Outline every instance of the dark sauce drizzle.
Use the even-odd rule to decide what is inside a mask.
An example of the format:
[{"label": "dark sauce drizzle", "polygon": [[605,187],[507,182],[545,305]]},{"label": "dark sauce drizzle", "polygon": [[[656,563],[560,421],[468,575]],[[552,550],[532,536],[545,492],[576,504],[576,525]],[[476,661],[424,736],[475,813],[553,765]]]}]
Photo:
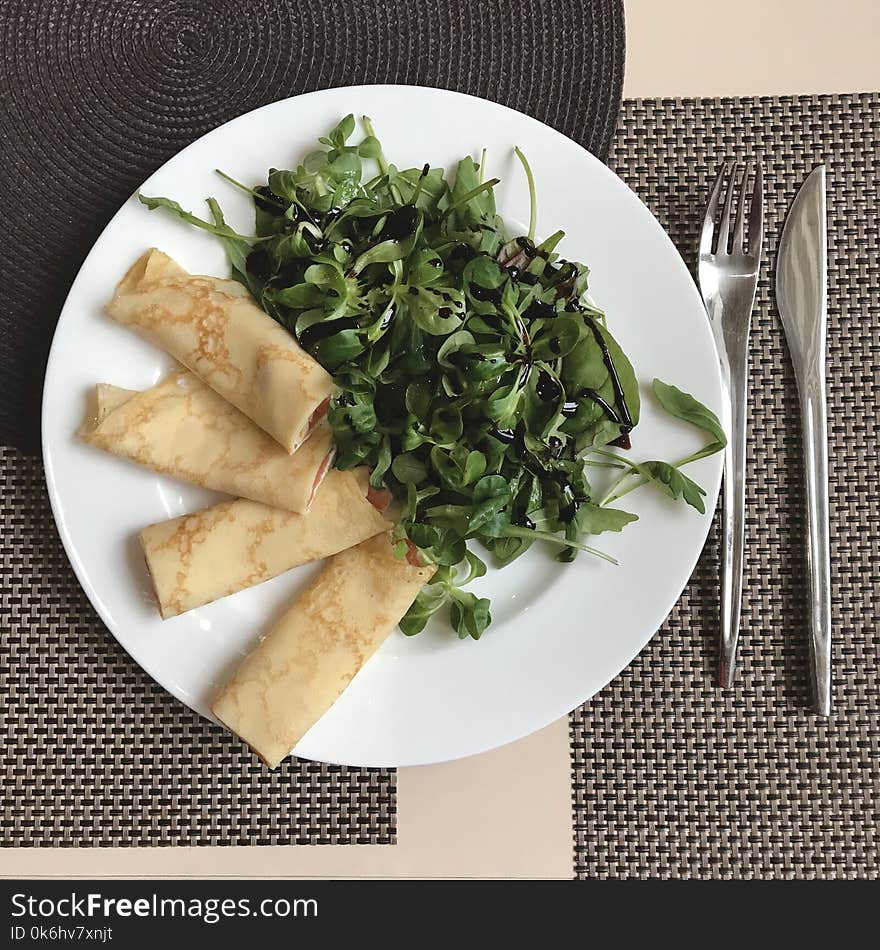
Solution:
[{"label": "dark sauce drizzle", "polygon": [[299,336],[299,344],[305,350],[313,353],[318,344],[327,338],[343,330],[360,328],[356,316],[327,321],[320,321],[306,328]]},{"label": "dark sauce drizzle", "polygon": [[[585,388],[579,391],[578,396],[589,398],[599,405],[610,421],[616,424],[624,425],[616,410],[593,389]],[[573,417],[576,413],[579,406],[578,402],[574,401],[572,402],[567,402],[563,405],[562,414],[568,418]]]},{"label": "dark sauce drizzle", "polygon": [[527,236],[521,236],[516,239],[517,244],[527,258],[532,259],[538,255],[538,250],[532,241]]},{"label": "dark sauce drizzle", "polygon": [[476,284],[472,284],[469,289],[470,294],[474,299],[484,302],[500,303],[502,298],[501,288],[486,288]]},{"label": "dark sauce drizzle", "polygon": [[260,210],[276,216],[282,216],[290,203],[280,196],[276,194],[267,186],[258,186],[254,191],[254,202]]},{"label": "dark sauce drizzle", "polygon": [[269,278],[272,266],[268,253],[262,248],[258,248],[251,251],[246,258],[246,271],[260,280],[265,280]]},{"label": "dark sauce drizzle", "polygon": [[379,236],[379,241],[391,240],[400,241],[412,234],[415,230],[418,219],[418,211],[414,205],[403,205],[388,215]]},{"label": "dark sauce drizzle", "polygon": [[620,424],[622,429],[626,433],[630,432],[633,427],[632,418],[626,403],[622,386],[607,345],[596,322],[592,318],[587,317],[587,323],[593,333],[594,337],[602,352],[604,361],[615,393],[615,401],[620,414],[613,412],[609,406],[592,391],[587,391],[587,395],[601,405],[603,409],[612,421]]},{"label": "dark sauce drizzle", "polygon": [[539,373],[535,391],[540,400],[547,402],[551,402],[557,400],[562,394],[562,389],[558,383],[550,374],[542,369]]},{"label": "dark sauce drizzle", "polygon": [[577,512],[578,504],[571,487],[567,482],[561,485],[561,491],[564,503],[559,510],[559,516],[561,520],[567,523],[573,520]]},{"label": "dark sauce drizzle", "polygon": [[526,309],[523,314],[528,320],[541,319],[551,319],[557,316],[556,308],[551,304],[537,299],[532,301]]},{"label": "dark sauce drizzle", "polygon": [[525,424],[523,420],[519,420],[514,430],[494,428],[490,434],[505,445],[512,445],[516,455],[520,460],[524,459],[527,454],[525,444]]},{"label": "dark sauce drizzle", "polygon": [[452,264],[460,263],[462,266],[477,256],[477,252],[468,244],[463,242],[455,245],[449,255],[449,263]]}]

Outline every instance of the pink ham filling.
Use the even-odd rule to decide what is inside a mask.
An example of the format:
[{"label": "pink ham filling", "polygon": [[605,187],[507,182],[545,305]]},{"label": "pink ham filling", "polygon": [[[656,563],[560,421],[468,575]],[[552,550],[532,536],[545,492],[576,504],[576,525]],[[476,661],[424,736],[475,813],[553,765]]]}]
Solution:
[{"label": "pink ham filling", "polygon": [[329,470],[335,455],[335,447],[327,453],[317,471],[314,479],[310,496],[309,497],[308,504],[309,508],[319,487]]},{"label": "pink ham filling", "polygon": [[330,402],[330,397],[326,397],[317,407],[311,415],[305,428],[300,433],[299,438],[294,442],[290,451],[293,452],[303,444],[308,439],[322,419],[327,415]]},{"label": "pink ham filling", "polygon": [[386,489],[376,489],[369,485],[366,497],[369,503],[375,507],[379,512],[383,512],[387,509],[391,502],[392,496],[391,492]]},{"label": "pink ham filling", "polygon": [[[391,492],[386,489],[376,489],[370,485],[367,492],[367,501],[371,504],[379,511],[384,513],[390,504],[393,497]],[[407,546],[406,561],[414,567],[421,567],[425,566],[418,547],[408,539],[404,539]]]},{"label": "pink ham filling", "polygon": [[328,413],[330,398],[329,396],[323,400],[313,412],[308,422],[307,432],[311,432],[319,421]]}]

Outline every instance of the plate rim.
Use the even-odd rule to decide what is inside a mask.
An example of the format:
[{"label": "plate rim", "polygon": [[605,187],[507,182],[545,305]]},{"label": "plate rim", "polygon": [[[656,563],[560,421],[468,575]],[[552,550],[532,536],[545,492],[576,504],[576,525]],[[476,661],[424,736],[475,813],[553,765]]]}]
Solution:
[{"label": "plate rim", "polygon": [[[514,115],[574,145],[590,163],[601,169],[609,184],[625,192],[639,205],[654,229],[673,252],[679,267],[687,275],[689,291],[700,311],[704,309],[697,285],[678,248],[646,203],[613,169],[586,148],[552,126],[532,116],[491,99],[439,86],[392,83],[373,83],[326,87],[277,99],[242,113],[208,130],[172,155],[158,167],[122,202],[93,242],[70,285],[54,329],[41,390],[40,437],[44,477],[54,521],[66,555],[80,586],[105,627],[130,658],[160,687],[197,716],[205,715],[188,704],[175,684],[167,685],[153,671],[153,664],[144,661],[115,632],[109,620],[109,612],[95,586],[86,582],[87,572],[61,511],[61,502],[55,475],[53,453],[47,431],[49,381],[60,352],[57,346],[58,329],[81,279],[105,234],[126,210],[133,196],[169,165],[216,133],[238,123],[244,123],[254,114],[307,98],[315,99],[348,91],[391,90],[438,93],[454,98],[466,98]],[[404,761],[378,761],[374,759],[337,761],[327,758],[313,760],[346,767],[390,768],[437,764],[484,753],[520,740],[550,725],[573,711],[613,683],[649,644],[682,596],[704,549],[712,524],[712,517],[706,517],[692,557],[681,561],[689,566],[682,588],[664,601],[663,617],[657,629],[637,637],[641,642],[617,673],[598,689],[584,695],[569,709],[567,700],[560,702],[549,719],[526,729],[516,730],[500,741],[492,740],[462,753],[408,758]],[[719,455],[706,494],[706,512],[715,512],[720,491],[723,464]],[[712,365],[719,392],[723,392],[720,361],[707,319],[703,333],[715,357]],[[308,756],[295,755],[308,761]],[[205,716],[215,722],[215,716]]]}]

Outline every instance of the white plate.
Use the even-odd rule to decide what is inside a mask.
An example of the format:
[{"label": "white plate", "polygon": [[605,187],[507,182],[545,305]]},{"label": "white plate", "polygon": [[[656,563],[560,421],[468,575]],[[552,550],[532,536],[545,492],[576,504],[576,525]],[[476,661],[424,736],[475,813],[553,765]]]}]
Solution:
[{"label": "white plate", "polygon": [[[707,489],[706,516],[643,489],[626,497],[626,506],[642,519],[619,535],[602,535],[599,545],[620,559],[619,568],[583,555],[570,565],[559,565],[547,551],[535,549],[503,571],[492,571],[473,588],[492,598],[494,622],[481,641],[459,641],[441,624],[410,640],[397,630],[294,751],[302,757],[363,766],[413,765],[442,761],[488,750],[539,729],[593,696],[629,663],[661,625],[691,574],[707,533],[720,482],[721,460],[718,455],[692,466],[692,475]],[[591,266],[591,292],[646,388],[654,376],[673,382],[716,409],[721,405],[718,360],[697,291],[676,249],[644,205],[609,169],[579,146],[538,121],[493,103],[446,91],[400,85],[329,89],[274,103],[229,122],[184,149],[143,184],[144,194],[170,196],[200,213],[203,196],[217,195],[232,223],[247,231],[253,226],[247,200],[212,174],[216,166],[249,183],[263,180],[269,166],[290,167],[344,114],[371,115],[388,158],[400,167],[447,164],[487,147],[490,173],[503,179],[496,192],[499,210],[510,220],[528,220],[528,189],[511,149],[518,144],[531,161],[538,187],[539,237],[561,227],[568,232],[560,251]],[[121,208],[93,247],[71,289],[56,330],[47,370],[43,409],[43,445],[48,487],[60,535],[80,582],[101,617],[134,660],[181,701],[205,716],[215,687],[317,568],[311,565],[167,622],[159,619],[135,535],[146,524],[191,511],[215,499],[206,493],[84,446],[75,437],[88,389],[100,380],[140,390],[156,382],[171,364],[166,356],[102,314],[102,307],[127,266],[148,246],[160,246],[193,272],[228,274],[217,241],[158,212],[149,212],[132,198]],[[634,458],[681,457],[701,443],[689,428],[662,416],[645,390],[641,421],[634,435]]]}]

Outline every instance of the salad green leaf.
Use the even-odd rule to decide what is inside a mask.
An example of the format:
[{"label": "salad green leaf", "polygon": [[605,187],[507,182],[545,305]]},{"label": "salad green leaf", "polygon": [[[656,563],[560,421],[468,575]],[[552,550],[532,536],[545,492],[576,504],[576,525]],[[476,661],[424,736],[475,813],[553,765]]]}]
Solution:
[{"label": "salad green leaf", "polygon": [[660,405],[670,414],[697,427],[710,434],[714,440],[722,448],[726,446],[727,440],[719,419],[715,414],[692,396],[674,386],[655,378],[652,385],[653,391]]},{"label": "salad green leaf", "polygon": [[[254,235],[241,235],[227,224],[217,201],[209,199],[211,220],[199,218],[168,198],[139,196],[142,202],[217,236],[226,251],[234,277],[248,287],[261,307],[333,375],[338,391],[327,412],[337,442],[336,467],[369,466],[371,486],[390,490],[401,509],[393,533],[396,555],[406,558],[414,548],[437,569],[400,624],[408,636],[423,630],[431,616],[444,607],[459,637],[479,639],[491,622],[490,601],[462,588],[487,570],[474,548],[478,544],[498,566],[511,563],[538,541],[552,544],[563,562],[582,552],[615,561],[584,541],[588,536],[620,531],[637,517],[608,503],[645,483],[703,512],[703,490],[680,470],[682,465],[722,448],[726,438],[717,417],[690,394],[655,379],[652,390],[663,409],[712,438],[701,451],[677,463],[633,460],[611,448],[627,449],[640,415],[640,393],[635,371],[589,295],[589,268],[560,256],[561,230],[538,243],[536,181],[525,156],[516,148],[528,184],[530,215],[528,234],[510,234],[496,211],[494,187],[499,180],[485,177],[486,159],[462,158],[451,175],[430,164],[401,170],[388,161],[368,117],[359,136],[354,115],[344,116],[294,169],[269,169],[265,180],[251,187],[222,172],[223,180],[247,194],[254,206]],[[586,476],[602,466],[623,472],[604,494],[596,491]]]}]

